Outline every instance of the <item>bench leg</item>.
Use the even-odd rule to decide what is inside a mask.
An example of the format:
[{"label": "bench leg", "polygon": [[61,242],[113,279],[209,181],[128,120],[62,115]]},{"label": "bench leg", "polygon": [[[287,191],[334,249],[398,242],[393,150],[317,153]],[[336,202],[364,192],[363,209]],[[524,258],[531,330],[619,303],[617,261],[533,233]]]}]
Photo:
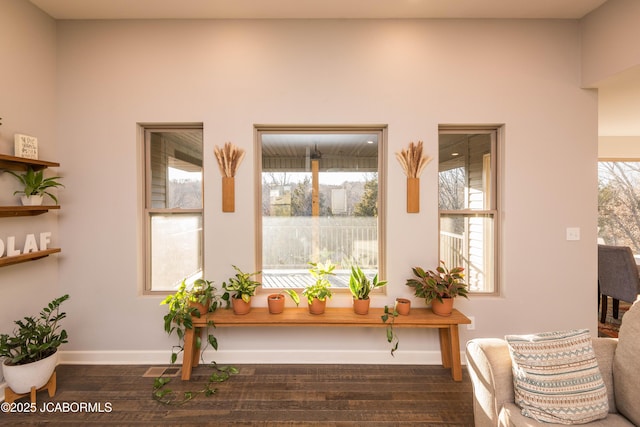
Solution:
[{"label": "bench leg", "polygon": [[452,362],[451,357],[451,353],[450,349],[451,349],[450,337],[448,328],[440,328],[439,331],[440,344],[441,356],[442,364],[444,368],[450,368]]},{"label": "bench leg", "polygon": [[449,330],[450,334],[451,356],[451,371],[454,381],[462,381],[462,371],[460,354],[459,339],[459,334],[458,325],[456,324],[454,325],[450,325]]},{"label": "bench leg", "polygon": [[182,380],[190,380],[193,364],[193,360],[195,356],[196,351],[195,328],[186,328],[184,336],[183,365],[182,363],[182,374],[181,376]]},{"label": "bench leg", "polygon": [[441,354],[443,367],[451,369],[451,374],[454,381],[462,381],[462,371],[459,346],[459,340],[458,325],[451,325],[447,328],[440,328],[439,330]]}]

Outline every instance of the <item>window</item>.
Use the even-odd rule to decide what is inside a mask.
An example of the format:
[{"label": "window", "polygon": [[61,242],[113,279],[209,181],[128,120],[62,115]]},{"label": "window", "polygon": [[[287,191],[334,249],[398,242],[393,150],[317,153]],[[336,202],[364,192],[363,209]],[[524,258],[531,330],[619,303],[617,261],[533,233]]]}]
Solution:
[{"label": "window", "polygon": [[640,201],[640,162],[632,161],[600,161],[598,165],[598,242],[602,244],[630,247],[635,254],[640,254],[640,217],[639,213]]},{"label": "window", "polygon": [[144,132],[145,184],[145,291],[174,291],[184,278],[188,283],[203,277],[203,185],[202,156],[203,150],[201,126],[174,126],[170,127],[156,126],[143,127]]},{"label": "window", "polygon": [[332,286],[347,288],[351,265],[357,265],[369,276],[379,275],[384,278],[383,244],[384,234],[381,224],[384,213],[384,192],[382,174],[385,129],[381,127],[314,128],[298,127],[274,127],[262,126],[256,128],[257,181],[259,190],[256,217],[257,229],[257,264],[262,273],[262,288],[302,288],[313,281],[308,273],[309,263],[330,261],[336,265],[336,276],[331,278]]},{"label": "window", "polygon": [[497,291],[496,279],[498,214],[497,197],[497,164],[498,128],[469,128],[441,126],[439,133],[439,179],[440,257],[449,267],[460,266],[465,268],[466,278],[470,291],[480,293],[493,293]]}]

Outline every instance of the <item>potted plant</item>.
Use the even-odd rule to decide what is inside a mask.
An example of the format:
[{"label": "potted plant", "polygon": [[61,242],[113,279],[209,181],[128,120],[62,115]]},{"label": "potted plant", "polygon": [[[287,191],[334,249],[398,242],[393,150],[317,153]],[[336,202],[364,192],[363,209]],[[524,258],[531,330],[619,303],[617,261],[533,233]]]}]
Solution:
[{"label": "potted plant", "polygon": [[413,288],[416,296],[425,299],[427,304],[431,303],[433,312],[438,315],[447,316],[451,315],[453,304],[453,299],[458,296],[468,298],[468,290],[467,285],[464,281],[463,267],[455,267],[448,269],[443,261],[440,261],[440,265],[434,270],[430,270],[426,271],[419,267],[414,267],[413,270],[415,277],[407,280],[406,285]]},{"label": "potted plant", "polygon": [[[185,329],[193,329],[193,316],[197,317],[216,310],[220,304],[219,297],[216,293],[217,289],[213,286],[213,282],[203,279],[199,279],[195,281],[191,287],[187,286],[186,280],[182,281],[178,289],[175,293],[168,296],[161,302],[161,305],[168,305],[169,309],[168,313],[164,317],[164,328],[168,335],[172,335],[175,332],[178,337],[178,344],[173,346],[171,358],[171,364],[175,363],[180,352],[184,350],[184,337]],[[215,350],[218,347],[216,337],[208,331],[207,336],[207,341]],[[202,347],[199,338],[197,344],[198,348]],[[207,326],[214,326],[211,320]]]},{"label": "potted plant", "polygon": [[9,170],[5,171],[16,177],[23,185],[23,190],[18,190],[14,192],[14,195],[19,194],[23,194],[21,200],[23,205],[42,205],[43,195],[47,195],[53,199],[57,205],[58,201],[56,196],[48,191],[50,188],[61,187],[65,186],[55,180],[60,178],[59,176],[48,178],[44,178],[44,170],[35,171],[30,167],[28,167],[27,171],[21,175]]},{"label": "potted plant", "polygon": [[306,287],[303,291],[303,295],[307,297],[310,314],[323,314],[326,306],[326,300],[332,297],[332,293],[330,289],[330,283],[327,276],[335,274],[332,271],[336,268],[329,260],[325,264],[319,263],[308,263],[312,267],[308,270],[315,279],[315,283]]},{"label": "potted plant", "polygon": [[279,314],[284,311],[285,301],[285,295],[289,295],[289,296],[295,303],[298,307],[300,300],[298,294],[294,291],[290,289],[284,289],[280,291],[280,292],[268,295],[267,299],[268,305],[268,309],[271,314]]},{"label": "potted plant", "polygon": [[233,267],[237,272],[234,277],[229,278],[228,282],[223,282],[222,288],[226,291],[222,297],[227,303],[227,309],[231,303],[232,304],[234,313],[240,315],[249,313],[251,308],[251,297],[255,295],[255,292],[260,283],[250,278],[260,273],[261,272],[245,273],[233,264]]},{"label": "potted plant", "polygon": [[369,294],[373,289],[385,286],[387,282],[378,280],[378,274],[371,280],[363,273],[359,266],[352,266],[349,284],[349,288],[353,297],[353,305],[355,313],[364,315],[368,313],[370,304]]},{"label": "potted plant", "polygon": [[69,298],[68,294],[52,300],[40,313],[39,317],[28,316],[14,322],[17,326],[12,335],[6,334],[0,335],[0,357],[5,358],[2,366],[6,384],[17,394],[29,393],[33,386],[36,390],[46,385],[53,373],[57,364],[58,355],[57,350],[60,345],[68,342],[67,330],[61,329],[60,321],[66,317],[66,313],[60,311],[60,305]]}]

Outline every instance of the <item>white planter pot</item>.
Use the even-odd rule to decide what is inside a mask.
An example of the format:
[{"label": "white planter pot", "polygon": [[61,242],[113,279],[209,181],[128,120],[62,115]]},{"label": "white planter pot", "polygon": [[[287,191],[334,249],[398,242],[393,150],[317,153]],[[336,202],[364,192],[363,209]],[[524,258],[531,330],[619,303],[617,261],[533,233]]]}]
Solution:
[{"label": "white planter pot", "polygon": [[56,368],[58,360],[58,351],[52,355],[39,361],[23,365],[7,365],[6,359],[2,364],[5,380],[7,384],[15,393],[20,394],[29,393],[32,387],[38,389],[44,386],[48,381]]},{"label": "white planter pot", "polygon": [[27,206],[37,206],[42,205],[43,201],[43,196],[41,195],[33,195],[29,196],[22,196],[21,199],[22,205]]}]

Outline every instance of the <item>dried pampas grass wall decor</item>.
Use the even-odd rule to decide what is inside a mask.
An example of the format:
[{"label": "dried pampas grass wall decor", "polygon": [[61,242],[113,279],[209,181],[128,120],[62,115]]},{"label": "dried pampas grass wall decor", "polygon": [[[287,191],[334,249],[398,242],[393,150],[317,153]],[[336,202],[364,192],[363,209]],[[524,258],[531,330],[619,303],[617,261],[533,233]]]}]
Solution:
[{"label": "dried pampas grass wall decor", "polygon": [[223,148],[221,149],[216,145],[214,149],[214,153],[217,159],[220,170],[223,177],[234,177],[245,155],[245,151],[237,147],[230,142],[226,142]]},{"label": "dried pampas grass wall decor", "polygon": [[401,165],[407,178],[407,213],[415,213],[419,212],[419,178],[426,165],[431,161],[431,157],[423,153],[423,142],[418,140],[418,143],[410,142],[408,148],[395,153],[396,157]]},{"label": "dried pampas grass wall decor", "polygon": [[418,141],[418,143],[410,142],[409,147],[398,152],[395,153],[396,157],[400,163],[407,177],[412,178],[419,178],[423,170],[432,158],[429,156],[423,154],[423,141]]},{"label": "dried pampas grass wall decor", "polygon": [[237,147],[230,142],[226,142],[222,149],[215,145],[214,151],[222,176],[222,212],[235,212],[235,187],[234,178],[241,162],[245,155],[245,151]]}]

